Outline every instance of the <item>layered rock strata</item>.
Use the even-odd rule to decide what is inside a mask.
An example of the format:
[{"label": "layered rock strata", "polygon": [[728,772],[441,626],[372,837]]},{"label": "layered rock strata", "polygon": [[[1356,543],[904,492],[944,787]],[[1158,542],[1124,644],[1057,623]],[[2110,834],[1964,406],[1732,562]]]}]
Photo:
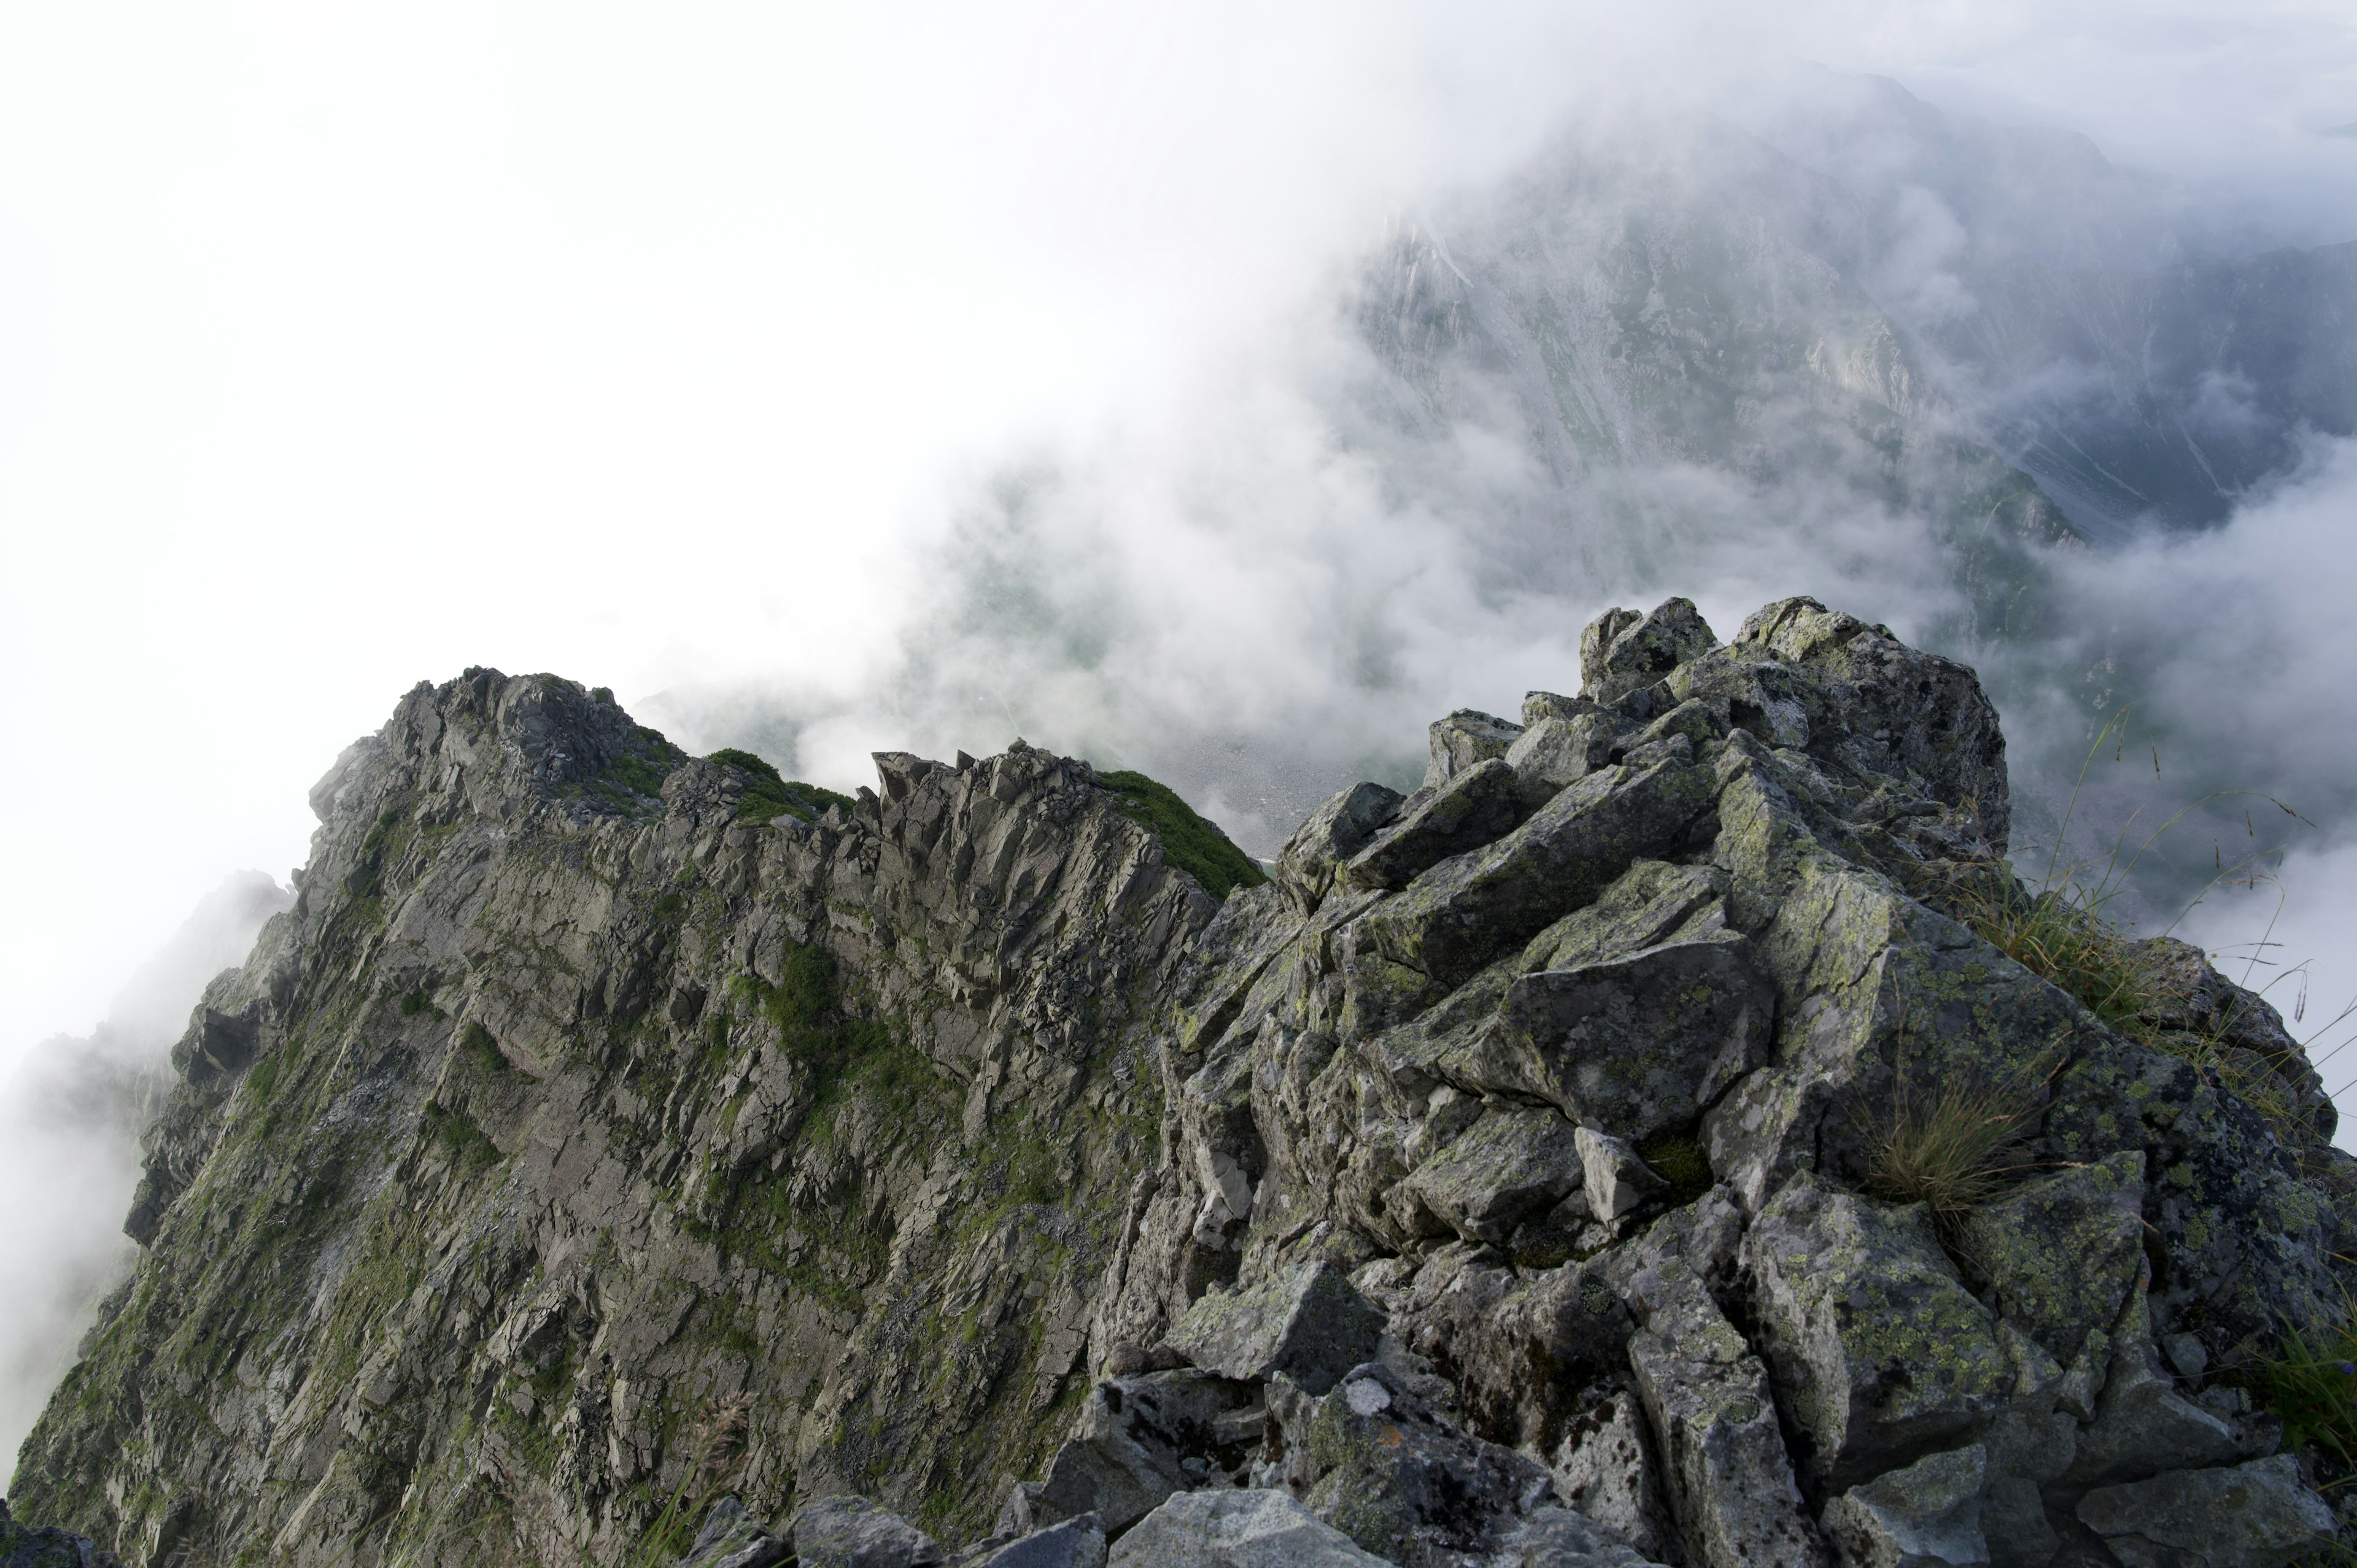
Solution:
[{"label": "layered rock strata", "polygon": [[[18,1506],[142,1553],[174,1516],[199,1558],[368,1563],[497,1551],[548,1562],[627,1560],[667,1500],[734,1487],[698,1549],[712,1562],[874,1539],[897,1561],[1792,1564],[2284,1561],[2334,1520],[2233,1376],[2281,1330],[2341,1303],[2357,1164],[2330,1149],[2330,1105],[2271,1009],[2173,946],[2145,957],[2184,978],[2147,1035],[2244,1053],[2280,1088],[2266,1114],[2191,1058],[2127,1039],[1952,918],[1953,889],[2000,872],[2009,822],[2002,734],[1971,671],[1806,599],[1768,606],[1723,645],[1684,600],[1589,627],[1579,696],[1533,693],[1519,722],[1463,711],[1437,723],[1422,789],[1356,785],[1311,815],[1261,885],[1213,904],[1082,765],[1026,748],[953,767],[879,756],[880,789],[817,820],[748,821],[737,770],[685,758],[577,686],[485,671],[414,694],[320,786],[321,829],[297,904],[198,1010],[131,1224],[146,1252],[25,1452]],[[1963,1215],[1900,1200],[1887,1153],[1959,1087],[2018,1125],[1997,1190]]]}]

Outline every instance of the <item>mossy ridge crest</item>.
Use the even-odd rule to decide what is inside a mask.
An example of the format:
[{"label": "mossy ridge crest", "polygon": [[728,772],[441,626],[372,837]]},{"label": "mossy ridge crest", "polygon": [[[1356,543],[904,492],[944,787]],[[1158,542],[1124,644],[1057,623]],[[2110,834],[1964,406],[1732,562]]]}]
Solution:
[{"label": "mossy ridge crest", "polygon": [[1232,843],[1217,825],[1195,811],[1175,790],[1138,771],[1119,769],[1097,773],[1097,781],[1116,797],[1115,810],[1155,832],[1162,843],[1166,863],[1188,873],[1215,899],[1224,900],[1233,889],[1258,886],[1268,881],[1267,874],[1257,862]]}]

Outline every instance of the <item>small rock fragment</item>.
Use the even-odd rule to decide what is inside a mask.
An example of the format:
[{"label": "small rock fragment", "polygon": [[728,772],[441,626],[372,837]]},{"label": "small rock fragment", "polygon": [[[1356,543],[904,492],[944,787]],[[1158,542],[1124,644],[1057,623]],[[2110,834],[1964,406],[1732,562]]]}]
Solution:
[{"label": "small rock fragment", "polygon": [[1980,1497],[1987,1465],[1986,1450],[1976,1444],[1930,1455],[1850,1489],[1827,1506],[1822,1522],[1839,1553],[1843,1568],[1977,1568],[1990,1562],[1989,1544],[1981,1527]]},{"label": "small rock fragment", "polygon": [[1667,1188],[1668,1182],[1644,1164],[1624,1140],[1598,1133],[1585,1126],[1577,1129],[1576,1142],[1584,1170],[1586,1192],[1591,1211],[1601,1219],[1613,1219],[1631,1212],[1647,1198]]}]

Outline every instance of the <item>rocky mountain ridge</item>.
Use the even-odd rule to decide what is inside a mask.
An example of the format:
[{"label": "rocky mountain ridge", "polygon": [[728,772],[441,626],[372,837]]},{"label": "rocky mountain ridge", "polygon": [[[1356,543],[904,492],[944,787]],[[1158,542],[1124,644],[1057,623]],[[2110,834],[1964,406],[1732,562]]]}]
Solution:
[{"label": "rocky mountain ridge", "polygon": [[[1582,694],[1531,693],[1519,723],[1464,711],[1435,724],[1424,788],[1346,789],[1293,834],[1266,882],[1210,897],[1129,785],[1023,745],[985,761],[878,756],[879,788],[825,806],[734,762],[685,758],[597,692],[484,670],[414,693],[314,791],[322,823],[296,903],[197,1009],[128,1226],[145,1250],[19,1458],[16,1511],[80,1527],[130,1562],[645,1562],[702,1522],[697,1563],[940,1562],[947,1540],[973,1563],[2281,1563],[2336,1522],[2233,1370],[2342,1302],[2357,1163],[2330,1150],[2331,1106],[2272,1010],[2175,946],[2143,950],[2190,977],[2173,1003],[2239,1079],[2126,1036],[1956,918],[1956,892],[2000,872],[2009,822],[2003,735],[1971,671],[1807,599],[1769,605],[1723,644],[1685,600],[1600,617],[1584,637]],[[1975,1203],[1911,1202],[1896,1166],[1963,1092],[2007,1123]]]}]

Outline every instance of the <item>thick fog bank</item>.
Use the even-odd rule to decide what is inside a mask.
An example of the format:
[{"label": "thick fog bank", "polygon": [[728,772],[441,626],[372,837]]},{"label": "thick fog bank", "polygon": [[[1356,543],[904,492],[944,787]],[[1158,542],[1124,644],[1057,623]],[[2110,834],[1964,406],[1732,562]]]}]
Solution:
[{"label": "thick fog bank", "polygon": [[[2357,966],[2336,943],[2299,951],[2284,936],[2333,930],[2353,897],[2321,871],[2357,826],[2357,694],[2332,648],[2357,570],[2347,532],[2357,491],[2357,249],[2286,247],[2287,231],[2162,177],[2115,166],[2084,135],[1950,116],[1890,82],[1803,70],[1683,120],[1571,128],[1503,179],[1437,197],[1372,240],[1324,294],[1173,393],[1157,417],[1040,446],[974,473],[910,569],[920,605],[891,670],[866,691],[673,690],[649,709],[696,744],[752,740],[791,768],[847,779],[871,745],[991,751],[1014,736],[1165,777],[1264,856],[1320,798],[1360,776],[1402,784],[1421,772],[1423,725],[1458,705],[1512,714],[1526,688],[1575,688],[1578,628],[1606,606],[1693,596],[1724,636],[1760,602],[1805,592],[1979,667],[2008,725],[2024,869],[2042,874],[2068,814],[2061,865],[2104,861],[2186,805],[2194,809],[2123,876],[2112,912],[2150,932],[2175,923],[2223,950],[2273,939],[2267,958],[2308,964],[2311,1020],[2357,994]],[[2096,735],[2125,710],[2126,737],[2078,779]]]},{"label": "thick fog bank", "polygon": [[127,1274],[136,1249],[121,1230],[140,1170],[139,1138],[172,1083],[169,1055],[206,983],[221,971],[242,962],[264,920],[292,904],[292,894],[258,871],[231,877],[202,901],[165,947],[138,968],[104,1018],[87,1037],[57,1036],[34,1048],[0,1087],[0,1255],[10,1259],[11,1283],[0,1303],[0,1452],[13,1470],[15,1454],[73,1354],[98,1300]]}]

